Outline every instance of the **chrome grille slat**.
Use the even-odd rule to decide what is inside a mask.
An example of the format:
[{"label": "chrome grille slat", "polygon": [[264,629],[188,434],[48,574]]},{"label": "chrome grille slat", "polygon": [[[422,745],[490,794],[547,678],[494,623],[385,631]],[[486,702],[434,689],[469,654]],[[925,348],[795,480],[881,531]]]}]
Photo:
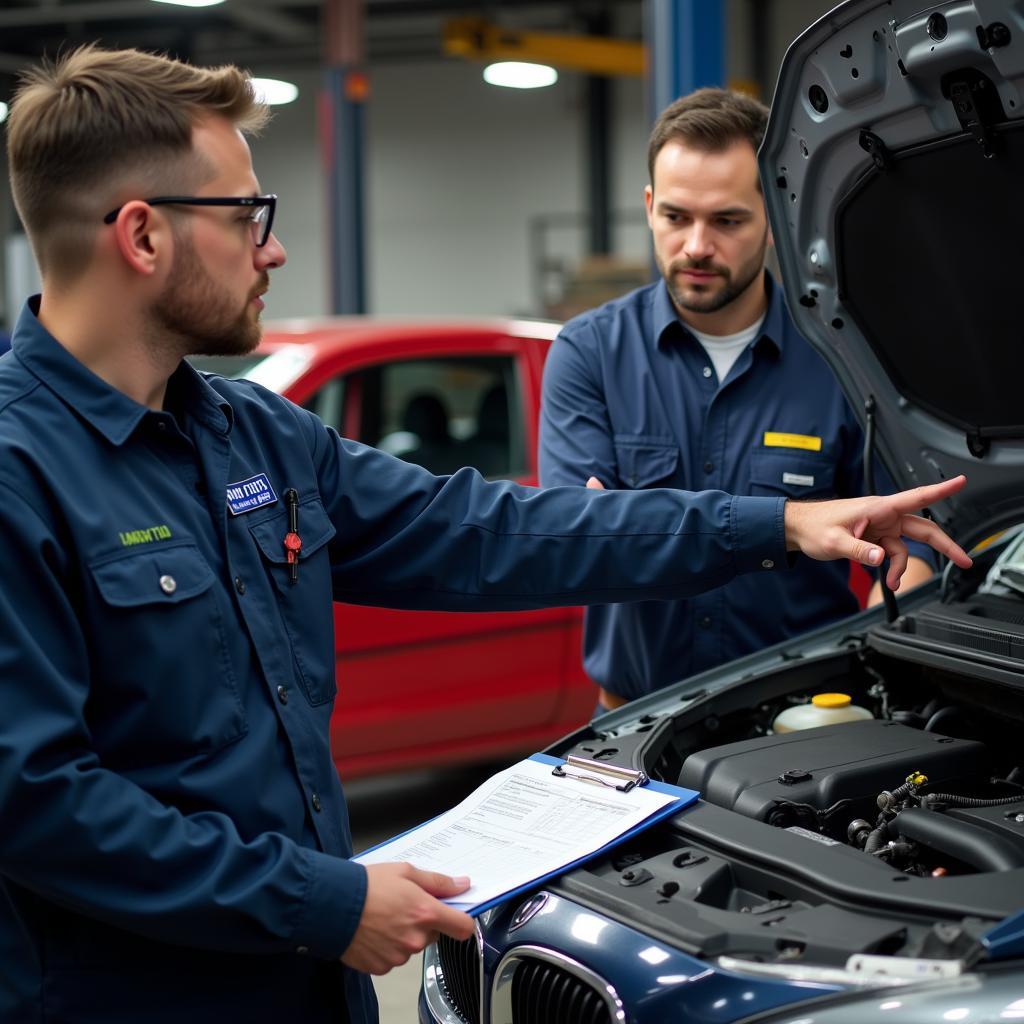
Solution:
[{"label": "chrome grille slat", "polygon": [[624,1008],[615,990],[609,983],[585,966],[553,950],[535,946],[516,947],[504,955],[496,970],[492,991],[490,1024],[551,1024],[554,1020],[560,1024],[622,1024],[625,1020]]},{"label": "chrome grille slat", "polygon": [[452,1009],[456,1011],[465,1024],[481,1024],[481,981],[482,963],[478,936],[461,941],[442,935],[437,942],[438,961],[440,965],[440,984]]}]

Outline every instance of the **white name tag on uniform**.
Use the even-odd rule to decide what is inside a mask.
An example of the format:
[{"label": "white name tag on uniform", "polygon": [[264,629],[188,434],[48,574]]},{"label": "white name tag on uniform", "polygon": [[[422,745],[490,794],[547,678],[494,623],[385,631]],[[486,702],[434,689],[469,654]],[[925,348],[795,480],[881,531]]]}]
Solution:
[{"label": "white name tag on uniform", "polygon": [[782,476],[783,483],[798,486],[810,487],[814,485],[815,481],[814,476],[784,472]]},{"label": "white name tag on uniform", "polygon": [[261,473],[244,480],[229,484],[227,488],[227,500],[228,508],[232,515],[237,516],[276,502],[277,496],[266,474]]}]

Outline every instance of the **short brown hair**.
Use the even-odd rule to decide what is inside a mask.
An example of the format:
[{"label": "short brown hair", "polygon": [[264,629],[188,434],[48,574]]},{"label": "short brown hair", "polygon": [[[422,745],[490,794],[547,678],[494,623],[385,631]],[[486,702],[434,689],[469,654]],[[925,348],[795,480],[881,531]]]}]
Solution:
[{"label": "short brown hair", "polygon": [[193,158],[191,129],[203,115],[222,115],[243,131],[255,133],[268,121],[268,110],[256,97],[248,74],[232,66],[200,68],[169,58],[132,49],[109,50],[89,44],[25,72],[12,102],[7,125],[7,144],[12,194],[42,272],[69,278],[85,268],[102,217],[113,204],[112,197],[128,185],[158,192],[179,192],[195,187],[209,171]]},{"label": "short brown hair", "polygon": [[658,154],[668,142],[677,140],[699,149],[716,152],[726,148],[738,141],[747,140],[756,153],[764,139],[769,109],[758,101],[743,94],[723,89],[709,87],[700,89],[676,100],[663,110],[657,119],[651,133],[648,150],[648,167],[652,186],[654,179],[654,166]]}]

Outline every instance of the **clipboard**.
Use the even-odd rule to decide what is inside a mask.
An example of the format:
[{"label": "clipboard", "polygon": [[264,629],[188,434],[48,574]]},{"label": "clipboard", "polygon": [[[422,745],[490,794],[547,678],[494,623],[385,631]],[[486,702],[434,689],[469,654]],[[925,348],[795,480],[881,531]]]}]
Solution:
[{"label": "clipboard", "polygon": [[[546,859],[540,855],[528,863],[534,867],[501,869],[495,863],[504,855],[500,845],[485,835],[482,848],[486,855],[489,841],[493,842],[493,855],[482,871],[490,875],[481,898],[463,898],[477,888],[476,882],[470,892],[445,902],[474,916],[596,858],[643,831],[685,809],[699,798],[698,792],[649,779],[644,772],[572,755],[565,760],[538,753],[493,776],[453,809],[353,857],[356,862],[378,863],[389,860],[407,860],[417,866],[453,875],[467,874],[474,878],[474,870],[459,864],[458,851],[453,849],[451,863],[443,862],[445,842],[480,821],[479,809],[504,786],[502,779],[520,781],[525,776],[543,798],[563,796],[559,786],[578,787],[583,808],[600,808],[601,804],[630,809],[629,825],[605,830],[605,841],[580,845],[567,854],[563,848],[544,869],[537,867]],[[521,834],[525,843],[541,842],[544,836],[526,829]],[[418,861],[418,857],[433,845],[442,851],[430,853],[430,862]],[[639,795],[645,793],[656,797],[655,801]],[[565,800],[554,800],[555,804],[565,805]]]}]

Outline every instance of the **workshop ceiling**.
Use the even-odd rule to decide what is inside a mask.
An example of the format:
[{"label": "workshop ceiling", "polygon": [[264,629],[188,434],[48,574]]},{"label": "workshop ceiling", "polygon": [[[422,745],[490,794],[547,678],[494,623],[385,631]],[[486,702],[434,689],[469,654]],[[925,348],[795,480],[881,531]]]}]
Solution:
[{"label": "workshop ceiling", "polygon": [[[259,74],[263,68],[315,67],[323,61],[322,4],[316,0],[230,0],[217,6],[189,8],[146,0],[0,0],[0,99],[9,91],[19,70],[45,54],[51,56],[80,43],[95,41],[114,47],[134,46],[166,52],[199,64],[236,63]],[[364,0],[366,49],[369,64],[442,57],[442,27],[448,19],[475,15],[508,28],[587,33],[603,23],[609,35],[640,40],[643,0]]]}]

